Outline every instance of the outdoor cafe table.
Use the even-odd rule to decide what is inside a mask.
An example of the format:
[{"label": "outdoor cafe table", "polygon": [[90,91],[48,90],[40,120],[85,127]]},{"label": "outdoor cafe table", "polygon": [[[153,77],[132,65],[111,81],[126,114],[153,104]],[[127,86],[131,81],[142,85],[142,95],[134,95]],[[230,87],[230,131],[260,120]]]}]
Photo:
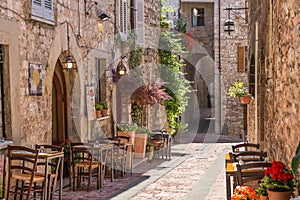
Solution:
[{"label": "outdoor cafe table", "polygon": [[[133,171],[133,153],[132,155],[133,143],[131,142],[120,141],[122,142],[114,141],[112,141],[112,145],[113,143],[115,147],[113,148],[118,148],[117,145],[121,145],[124,146],[124,149],[130,149],[127,147],[131,147],[130,156],[130,171],[132,175]],[[125,156],[125,151],[123,151],[123,159]],[[113,167],[112,170],[113,172]]]},{"label": "outdoor cafe table", "polygon": [[150,137],[151,136],[158,134],[161,134],[165,140],[165,144],[166,146],[164,148],[164,156],[167,157],[165,158],[170,160],[171,158],[171,150],[172,136],[171,134],[163,132],[163,133],[156,131],[154,131],[150,133]]},{"label": "outdoor cafe table", "polygon": [[[226,188],[227,200],[230,200],[231,196],[231,177],[233,177],[233,181],[236,182],[232,185],[236,185],[237,172],[237,168],[234,166],[238,163],[236,162],[231,162],[230,160],[230,156],[228,152],[225,157],[225,161],[226,177]],[[253,170],[247,170],[248,173],[255,175],[256,173],[260,173],[265,171],[267,169],[257,169]],[[260,158],[254,157],[246,157],[242,159],[244,160],[251,161],[256,161]],[[234,187],[233,188],[234,190]]]},{"label": "outdoor cafe table", "polygon": [[[45,176],[44,193],[43,192],[44,196],[43,199],[47,199],[47,198],[48,190],[47,192],[48,184],[48,165],[50,160],[57,158],[62,157],[62,161],[65,159],[63,159],[64,155],[64,152],[50,151],[46,151],[44,152],[39,152],[38,155],[38,159],[45,160],[45,170],[44,174]],[[59,200],[61,200],[62,196],[63,178],[63,164],[64,162],[60,162],[60,181],[59,196]],[[18,155],[29,157],[31,156],[35,156],[34,154],[27,152],[18,152]]]},{"label": "outdoor cafe table", "polygon": [[[111,152],[110,157],[111,164],[111,168],[113,169],[114,165],[113,167],[113,151],[114,145],[110,143],[105,144],[101,143],[100,144],[92,143],[93,144],[93,148],[95,152],[96,150],[98,154],[96,155],[100,156],[98,158],[99,161],[103,162],[103,157],[102,151],[107,150]],[[114,178],[114,171],[115,170],[111,170],[111,182],[113,182]],[[106,159],[106,158],[104,159],[105,161]]]}]

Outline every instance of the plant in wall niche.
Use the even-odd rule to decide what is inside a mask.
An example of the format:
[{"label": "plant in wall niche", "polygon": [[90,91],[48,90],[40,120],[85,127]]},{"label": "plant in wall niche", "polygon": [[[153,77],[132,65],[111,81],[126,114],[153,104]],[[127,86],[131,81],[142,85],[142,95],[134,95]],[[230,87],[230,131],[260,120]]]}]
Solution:
[{"label": "plant in wall niche", "polygon": [[163,105],[164,101],[172,98],[171,97],[168,93],[166,93],[164,88],[162,87],[167,83],[156,81],[153,83],[149,84],[145,84],[141,86],[137,89],[135,91],[132,95],[131,98],[132,105],[134,105],[134,109],[132,113],[133,120],[142,126],[146,125],[146,121],[147,121],[145,113],[148,105],[160,104]]}]

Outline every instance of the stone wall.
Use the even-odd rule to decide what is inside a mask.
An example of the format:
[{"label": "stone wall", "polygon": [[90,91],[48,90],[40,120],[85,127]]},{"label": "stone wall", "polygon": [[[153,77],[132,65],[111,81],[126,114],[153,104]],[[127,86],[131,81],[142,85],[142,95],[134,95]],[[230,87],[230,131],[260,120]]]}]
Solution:
[{"label": "stone wall", "polygon": [[[257,15],[255,12],[261,12],[259,16],[259,31],[268,33],[265,35],[260,35],[262,43],[259,53],[260,57],[264,59],[258,64],[265,63],[264,75],[258,75],[262,85],[266,88],[266,92],[261,91],[258,95],[263,96],[265,102],[264,109],[261,104],[258,105],[260,110],[264,110],[264,117],[259,119],[259,124],[263,124],[264,128],[264,149],[267,150],[272,160],[274,159],[283,161],[290,166],[291,160],[300,139],[299,106],[299,69],[299,27],[300,19],[298,7],[300,2],[294,0],[284,2],[277,0],[266,2],[264,6],[263,3],[255,4],[250,5],[253,10],[253,15]],[[261,7],[269,7],[270,13],[260,11]],[[262,137],[253,132],[251,132],[251,137]],[[252,36],[252,44],[253,41],[254,30],[250,28]],[[252,20],[252,28],[254,22]],[[267,31],[265,27],[268,27]]]},{"label": "stone wall", "polygon": [[[244,82],[247,87],[248,84],[248,76],[247,72],[238,72],[237,59],[237,50],[239,46],[247,46],[247,42],[248,37],[247,30],[247,22],[245,21],[246,15],[245,16],[246,10],[231,11],[230,18],[234,21],[235,27],[234,26],[235,31],[230,33],[230,35],[224,31],[225,27],[224,24],[226,19],[228,19],[228,11],[223,10],[228,7],[237,8],[241,8],[245,7],[245,0],[231,1],[229,5],[227,1],[221,0],[221,32],[220,36],[221,40],[221,50],[220,54],[221,60],[221,78],[222,84],[216,82],[216,88],[218,92],[220,86],[223,87],[222,94],[222,106],[220,107],[222,110],[222,118],[224,118],[223,122],[225,126],[223,130],[223,134],[233,134],[239,136],[243,135],[245,127],[244,126],[244,114],[243,105],[240,104],[238,98],[231,98],[226,95],[229,88],[234,82],[239,80]],[[218,96],[220,95],[216,91],[216,104],[220,103]],[[218,74],[218,69],[219,65],[216,63],[216,74]],[[219,113],[217,111],[216,115],[217,119],[219,117]],[[219,36],[215,37],[218,38]]]},{"label": "stone wall", "polygon": [[[103,71],[110,76],[111,65],[114,66],[114,61],[113,54],[116,50],[113,44],[114,30],[114,24],[116,21],[116,32],[119,29],[118,20],[115,20],[114,11],[116,7],[112,0],[98,1],[98,5],[92,8],[87,16],[84,11],[84,1],[79,1],[79,5],[70,0],[66,1],[55,1],[55,24],[50,24],[31,19],[30,17],[31,9],[31,1],[16,0],[13,5],[8,1],[1,1],[0,15],[0,33],[9,33],[9,39],[8,43],[1,41],[1,44],[8,44],[10,72],[10,92],[11,98],[9,105],[11,108],[11,121],[12,130],[8,133],[8,137],[14,140],[15,144],[20,144],[25,145],[37,143],[51,143],[52,139],[52,93],[53,75],[55,68],[60,61],[59,57],[63,51],[68,49],[67,44],[67,25],[69,29],[70,45],[70,50],[76,60],[78,71],[64,71],[66,82],[67,119],[68,129],[65,134],[73,140],[84,139],[88,139],[97,132],[100,125],[98,127],[96,121],[88,121],[86,108],[85,89],[85,85],[96,85],[98,77],[96,70],[95,58],[106,59],[106,64]],[[28,82],[28,69],[29,63],[41,64],[44,72],[42,76],[43,83],[42,96],[35,96],[29,95]],[[160,9],[160,1],[146,1],[145,7],[146,24],[151,27],[158,26],[160,16],[156,14]],[[103,97],[111,110],[112,94],[111,79],[107,79],[105,97]],[[110,16],[110,22],[106,21],[100,22],[96,14],[95,9],[100,9]],[[98,123],[105,126],[105,132],[111,135],[111,130],[112,118]],[[90,7],[92,2],[88,2],[87,7]],[[115,14],[118,16],[118,9]],[[109,113],[113,114],[110,109]]]}]

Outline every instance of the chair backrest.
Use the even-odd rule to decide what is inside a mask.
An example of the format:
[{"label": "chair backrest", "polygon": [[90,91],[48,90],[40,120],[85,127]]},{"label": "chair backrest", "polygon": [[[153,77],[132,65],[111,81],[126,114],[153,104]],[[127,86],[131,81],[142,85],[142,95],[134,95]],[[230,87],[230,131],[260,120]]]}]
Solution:
[{"label": "chair backrest", "polygon": [[32,185],[31,184],[37,168],[37,161],[39,150],[37,150],[29,148],[22,146],[14,146],[8,145],[8,159],[9,179],[15,170],[18,173],[22,173],[31,174],[30,183],[28,184]]},{"label": "chair backrest", "polygon": [[[64,148],[59,146],[46,144],[42,144],[42,145],[37,144],[36,143],[35,148],[40,150],[42,147],[45,152],[46,153],[59,152],[63,152],[64,150]],[[52,161],[47,164],[51,167],[51,170],[53,174],[58,174],[59,172],[59,168],[60,164],[62,161],[62,157],[58,157],[50,160]],[[38,161],[37,166],[41,166],[45,165],[45,162],[39,162]]]},{"label": "chair backrest", "polygon": [[89,162],[92,164],[93,159],[94,161],[93,150],[93,145],[87,144],[80,142],[74,142],[76,143],[71,143],[71,154],[72,162],[73,164],[83,162]]},{"label": "chair backrest", "polygon": [[257,150],[261,147],[260,146],[259,144],[251,143],[240,143],[242,144],[232,145],[232,151],[235,152],[239,152],[241,148],[244,148],[244,151]]},{"label": "chair backrest", "polygon": [[265,171],[267,167],[271,167],[272,164],[268,162],[249,162],[251,163],[241,164],[243,165],[238,164],[236,165],[237,169],[237,173],[238,185],[242,186],[251,181],[259,181],[264,177]]},{"label": "chair backrest", "polygon": [[242,151],[244,152],[234,153],[231,152],[229,153],[230,157],[230,161],[233,162],[238,162],[239,156],[244,161],[242,162],[253,161],[264,161],[267,156],[267,152],[261,151]]},{"label": "chair backrest", "polygon": [[154,146],[164,146],[165,142],[165,139],[162,134],[153,134],[155,135],[151,135],[150,138],[150,142],[152,142]]}]

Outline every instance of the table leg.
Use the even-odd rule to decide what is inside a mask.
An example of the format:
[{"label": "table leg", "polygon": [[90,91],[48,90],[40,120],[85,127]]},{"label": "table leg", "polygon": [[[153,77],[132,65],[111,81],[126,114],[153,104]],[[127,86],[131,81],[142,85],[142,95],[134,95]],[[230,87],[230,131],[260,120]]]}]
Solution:
[{"label": "table leg", "polygon": [[62,194],[63,184],[63,171],[64,159],[64,155],[62,155],[62,157],[60,165],[61,165],[60,168],[60,181],[59,196],[59,200],[63,199],[62,198]]},{"label": "table leg", "polygon": [[230,178],[231,176],[227,174],[226,175],[226,186],[227,200],[230,200],[231,198],[231,187]]},{"label": "table leg", "polygon": [[111,147],[111,182],[113,182],[114,178],[114,164],[113,159],[114,149],[113,148],[115,147]]},{"label": "table leg", "polygon": [[48,162],[49,162],[48,158],[46,158],[45,169],[45,173],[44,188],[44,196],[43,194],[44,198],[42,199],[46,200],[48,195],[48,190],[47,192],[48,186]]}]

